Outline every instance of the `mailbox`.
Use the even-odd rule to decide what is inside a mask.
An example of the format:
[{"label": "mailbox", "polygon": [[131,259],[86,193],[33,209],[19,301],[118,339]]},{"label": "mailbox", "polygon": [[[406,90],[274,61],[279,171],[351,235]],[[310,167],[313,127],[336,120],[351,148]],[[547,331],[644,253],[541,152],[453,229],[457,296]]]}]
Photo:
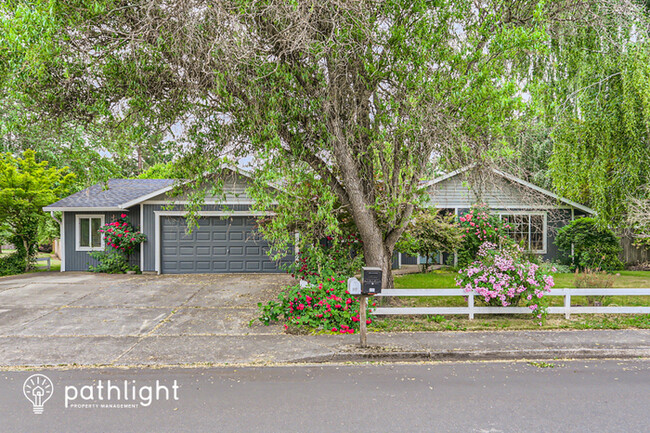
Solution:
[{"label": "mailbox", "polygon": [[361,282],[355,277],[350,277],[347,282],[347,286],[349,294],[354,295],[361,295]]},{"label": "mailbox", "polygon": [[377,267],[363,267],[362,280],[362,284],[361,293],[365,295],[371,295],[381,293],[382,283],[382,269]]}]

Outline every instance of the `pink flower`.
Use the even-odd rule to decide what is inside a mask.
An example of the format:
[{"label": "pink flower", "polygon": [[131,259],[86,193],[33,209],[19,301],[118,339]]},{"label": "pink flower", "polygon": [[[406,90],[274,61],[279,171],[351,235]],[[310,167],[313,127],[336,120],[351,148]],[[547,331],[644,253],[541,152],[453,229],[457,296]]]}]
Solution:
[{"label": "pink flower", "polygon": [[128,216],[124,213],[122,213],[121,216],[121,218],[125,218]]}]

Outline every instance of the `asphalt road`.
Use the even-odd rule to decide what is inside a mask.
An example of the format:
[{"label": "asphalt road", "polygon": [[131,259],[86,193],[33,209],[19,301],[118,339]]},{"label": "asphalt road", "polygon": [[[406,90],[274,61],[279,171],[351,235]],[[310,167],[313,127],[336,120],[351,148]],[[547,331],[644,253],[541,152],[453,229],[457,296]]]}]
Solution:
[{"label": "asphalt road", "polygon": [[[103,369],[13,371],[0,372],[0,432],[121,432],[391,432],[645,432],[650,430],[650,360],[564,361],[534,365],[524,362],[498,362],[338,366],[334,365],[245,368]],[[44,404],[44,414],[34,415],[32,405],[23,395],[23,384],[32,374],[44,373],[52,382],[53,394]],[[29,383],[28,393],[47,380],[39,376]],[[112,386],[110,401],[106,394]],[[124,380],[128,396],[125,401]]]}]

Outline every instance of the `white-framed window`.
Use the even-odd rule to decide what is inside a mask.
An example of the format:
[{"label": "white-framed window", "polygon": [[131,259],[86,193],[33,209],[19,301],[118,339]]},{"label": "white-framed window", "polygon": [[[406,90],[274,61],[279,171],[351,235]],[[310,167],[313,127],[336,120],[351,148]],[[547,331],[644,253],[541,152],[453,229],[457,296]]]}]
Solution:
[{"label": "white-framed window", "polygon": [[105,246],[103,233],[99,231],[104,224],[105,220],[104,215],[76,215],[76,251],[94,251],[103,250]]},{"label": "white-framed window", "polygon": [[499,213],[502,220],[506,226],[505,232],[527,251],[532,253],[543,254],[547,252],[547,212],[513,212],[505,213]]}]

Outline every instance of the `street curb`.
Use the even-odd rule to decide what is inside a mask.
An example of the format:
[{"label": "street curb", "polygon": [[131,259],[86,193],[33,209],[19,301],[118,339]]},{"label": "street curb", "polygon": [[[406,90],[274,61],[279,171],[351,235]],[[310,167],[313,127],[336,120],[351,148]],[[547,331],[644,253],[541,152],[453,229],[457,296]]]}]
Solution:
[{"label": "street curb", "polygon": [[363,352],[337,353],[327,355],[304,358],[291,361],[289,363],[329,363],[370,361],[389,362],[448,361],[495,360],[558,359],[615,359],[650,358],[650,349],[602,349],[580,348],[568,348],[566,349],[539,349],[484,351],[480,350],[464,351],[460,350],[454,351],[441,351],[437,352],[417,351],[386,352],[382,353]]}]

